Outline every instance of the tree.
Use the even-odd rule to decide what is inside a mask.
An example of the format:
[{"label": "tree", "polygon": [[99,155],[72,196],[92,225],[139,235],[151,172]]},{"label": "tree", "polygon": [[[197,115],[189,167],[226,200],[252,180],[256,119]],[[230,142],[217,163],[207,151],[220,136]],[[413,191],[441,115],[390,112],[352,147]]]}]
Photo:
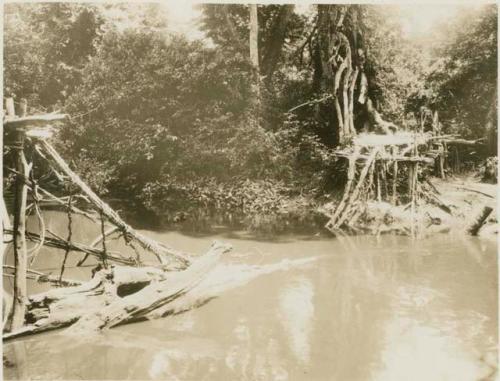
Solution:
[{"label": "tree", "polygon": [[[190,42],[181,37],[164,38],[162,33],[127,30],[123,32],[111,31],[107,33],[83,72],[83,83],[68,100],[66,110],[74,116],[73,122],[64,129],[60,138],[68,154],[103,163],[112,170],[108,184],[113,190],[125,187],[139,194],[146,183],[164,177],[192,179],[198,176],[228,178],[236,174],[227,168],[242,166],[254,146],[242,147],[251,134],[256,140],[255,149],[259,149],[259,131],[248,132],[248,124],[253,117],[250,106],[252,101],[250,64],[236,56],[222,56],[215,50],[204,46],[199,42]],[[266,164],[248,163],[247,173]]]},{"label": "tree", "polygon": [[495,155],[497,150],[497,60],[497,7],[493,5],[484,5],[473,11],[469,9],[464,9],[459,18],[449,23],[446,27],[434,31],[437,36],[433,45],[431,66],[425,79],[426,85],[424,90],[414,93],[410,100],[409,106],[415,111],[421,107],[427,107],[432,110],[439,110],[440,119],[446,132],[459,134],[467,138],[475,139],[488,136],[488,148],[486,154]]},{"label": "tree", "polygon": [[[202,10],[203,10],[201,22],[202,28],[210,39],[219,47],[225,50],[245,54],[246,46],[251,34],[258,34],[256,43],[260,48],[258,55],[259,66],[266,83],[271,83],[279,61],[283,56],[283,47],[288,39],[290,44],[298,39],[291,26],[299,17],[293,14],[294,5],[268,5],[259,7],[255,4],[249,6],[233,4],[204,4]],[[256,60],[255,56],[249,58],[255,64]],[[258,24],[254,21],[258,19]],[[252,20],[249,19],[252,14]]]},{"label": "tree", "polygon": [[95,45],[100,37],[100,31],[103,21],[98,11],[94,6],[86,4],[56,3],[40,3],[36,4],[7,4],[5,8],[5,89],[7,94],[28,98],[29,104],[35,107],[53,108],[57,104],[61,105],[81,82],[81,71],[95,50]]},{"label": "tree", "polygon": [[258,42],[259,28],[257,7],[257,3],[249,5],[250,9],[250,24],[249,43],[250,59],[252,66],[254,81],[254,85],[257,102],[259,102],[260,94],[260,76],[259,53]]},{"label": "tree", "polygon": [[314,70],[313,87],[317,93],[329,94],[333,101],[318,106],[319,114],[328,116],[327,123],[334,144],[344,143],[362,127],[387,133],[398,128],[392,123],[384,120],[374,104],[373,99],[377,99],[374,86],[370,84],[374,74],[374,61],[370,60],[369,50],[370,41],[367,37],[369,30],[365,23],[368,8],[357,5],[318,5],[315,30],[316,34],[312,46],[312,58]]}]

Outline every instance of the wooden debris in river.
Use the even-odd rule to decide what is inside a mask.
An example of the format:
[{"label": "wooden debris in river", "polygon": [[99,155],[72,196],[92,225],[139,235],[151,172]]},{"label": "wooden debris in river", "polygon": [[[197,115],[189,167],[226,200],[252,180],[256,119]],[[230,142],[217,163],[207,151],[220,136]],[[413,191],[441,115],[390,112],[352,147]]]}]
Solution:
[{"label": "wooden debris in river", "polygon": [[115,266],[98,271],[91,280],[78,286],[55,289],[39,294],[30,296],[26,314],[27,325],[20,329],[3,335],[4,340],[65,327],[72,326],[70,332],[75,333],[86,333],[112,327],[125,323],[140,320],[153,311],[166,305],[183,296],[200,282],[218,262],[221,256],[232,249],[230,245],[218,242],[214,242],[208,253],[202,256],[186,269],[182,271],[174,272],[165,271],[157,267],[141,267]]}]

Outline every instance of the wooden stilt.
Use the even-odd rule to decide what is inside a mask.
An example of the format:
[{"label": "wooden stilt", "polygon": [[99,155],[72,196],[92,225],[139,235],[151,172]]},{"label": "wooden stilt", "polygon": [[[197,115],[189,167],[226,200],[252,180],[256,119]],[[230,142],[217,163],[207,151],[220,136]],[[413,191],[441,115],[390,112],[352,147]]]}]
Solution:
[{"label": "wooden stilt", "polygon": [[381,162],[382,172],[382,181],[384,193],[385,200],[389,200],[389,192],[388,188],[387,177],[388,167],[386,162]]},{"label": "wooden stilt", "polygon": [[381,177],[380,173],[381,169],[379,164],[378,166],[376,162],[374,164],[375,167],[376,177],[377,188],[376,186],[377,192],[377,196],[376,194],[377,201],[381,202]]},{"label": "wooden stilt", "polygon": [[444,143],[443,141],[443,146],[444,150],[443,155],[443,168],[445,169],[449,167],[448,158],[448,150],[446,140]]},{"label": "wooden stilt", "polygon": [[443,145],[440,145],[440,150],[438,166],[439,164],[439,174],[440,178],[445,179],[444,164],[445,157],[444,159],[445,151]]},{"label": "wooden stilt", "polygon": [[337,221],[334,223],[333,228],[337,228],[341,226],[347,218],[349,214],[350,209],[354,204],[357,199],[362,187],[363,187],[365,179],[369,172],[372,166],[376,160],[376,157],[379,152],[379,147],[373,148],[365,165],[361,171],[358,182],[357,183],[347,202],[347,206],[344,211],[344,212],[339,215]]},{"label": "wooden stilt", "polygon": [[413,193],[414,173],[414,163],[408,163],[408,195],[410,200],[414,199],[413,198]]},{"label": "wooden stilt", "polygon": [[[20,329],[24,324],[25,313],[27,300],[27,252],[25,232],[26,228],[26,218],[27,186],[25,181],[29,176],[30,168],[26,160],[24,153],[24,143],[25,135],[23,131],[17,130],[15,136],[13,149],[15,168],[17,173],[15,182],[14,203],[13,241],[15,274],[14,275],[14,281],[12,305],[9,316],[6,323],[5,330],[10,331]],[[8,98],[6,106],[8,117],[15,117],[14,103],[12,98]]]}]

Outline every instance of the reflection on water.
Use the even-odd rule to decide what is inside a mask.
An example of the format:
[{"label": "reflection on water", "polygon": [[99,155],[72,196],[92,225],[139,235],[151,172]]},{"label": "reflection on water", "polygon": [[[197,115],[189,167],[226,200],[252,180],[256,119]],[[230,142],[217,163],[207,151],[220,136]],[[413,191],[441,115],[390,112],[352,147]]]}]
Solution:
[{"label": "reflection on water", "polygon": [[[177,313],[164,318],[118,327],[105,333],[78,339],[66,336],[63,330],[7,343],[4,348],[5,357],[13,366],[4,365],[4,378],[9,379],[130,379],[178,380],[426,380],[494,380],[497,372],[497,256],[495,243],[471,238],[444,235],[419,241],[394,236],[307,240],[288,237],[284,240],[263,242],[224,236],[196,238],[176,233],[147,232],[154,237],[194,253],[204,252],[213,239],[228,240],[235,249],[181,302],[174,303],[160,313]],[[62,258],[53,252],[43,251],[34,266],[41,268],[57,268]],[[89,269],[71,268],[81,256],[76,255],[68,261],[67,277],[81,279],[88,277]],[[77,240],[91,240],[99,232],[78,220]],[[65,221],[55,216],[49,222],[51,229],[63,233]],[[46,286],[33,283],[29,287],[34,293],[43,290]],[[123,250],[121,243],[109,241],[110,247]],[[3,286],[10,287],[7,278]]]},{"label": "reflection on water", "polygon": [[307,364],[310,359],[310,336],[312,328],[314,312],[313,295],[314,297],[313,284],[306,278],[300,277],[289,286],[284,288],[280,296],[281,318],[292,350],[298,361]]},{"label": "reflection on water", "polygon": [[[392,319],[385,326],[385,339],[388,344],[381,353],[381,360],[378,371],[374,373],[372,380],[394,381],[449,380],[458,381],[481,380],[494,379],[489,377],[494,374],[494,368],[480,360],[472,350],[467,348],[456,337],[444,335],[440,329],[423,325],[412,319]],[[477,323],[471,321],[471,325]]]}]

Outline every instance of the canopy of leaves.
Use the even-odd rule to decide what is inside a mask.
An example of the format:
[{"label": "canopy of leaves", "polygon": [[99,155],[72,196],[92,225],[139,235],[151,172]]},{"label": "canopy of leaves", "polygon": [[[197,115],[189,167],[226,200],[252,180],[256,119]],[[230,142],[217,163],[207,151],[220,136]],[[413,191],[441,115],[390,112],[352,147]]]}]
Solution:
[{"label": "canopy of leaves", "polygon": [[81,71],[95,51],[95,47],[100,38],[100,31],[103,21],[96,8],[90,4],[51,3],[33,3],[17,4],[13,3],[5,6],[4,19],[4,41],[4,77],[5,95],[27,98],[33,107],[47,107],[62,104],[65,100],[81,82]]},{"label": "canopy of leaves", "polygon": [[[439,38],[434,42],[432,55],[433,59],[424,83],[425,87],[419,92],[414,93],[409,100],[408,106],[416,109],[421,106],[427,106],[439,111],[443,123],[449,132],[457,133],[470,138],[479,138],[488,133],[496,140],[497,68],[497,7],[493,5],[484,5],[473,11],[463,12],[459,18],[450,23],[440,31]],[[496,152],[496,143],[493,147],[491,154]]]}]

